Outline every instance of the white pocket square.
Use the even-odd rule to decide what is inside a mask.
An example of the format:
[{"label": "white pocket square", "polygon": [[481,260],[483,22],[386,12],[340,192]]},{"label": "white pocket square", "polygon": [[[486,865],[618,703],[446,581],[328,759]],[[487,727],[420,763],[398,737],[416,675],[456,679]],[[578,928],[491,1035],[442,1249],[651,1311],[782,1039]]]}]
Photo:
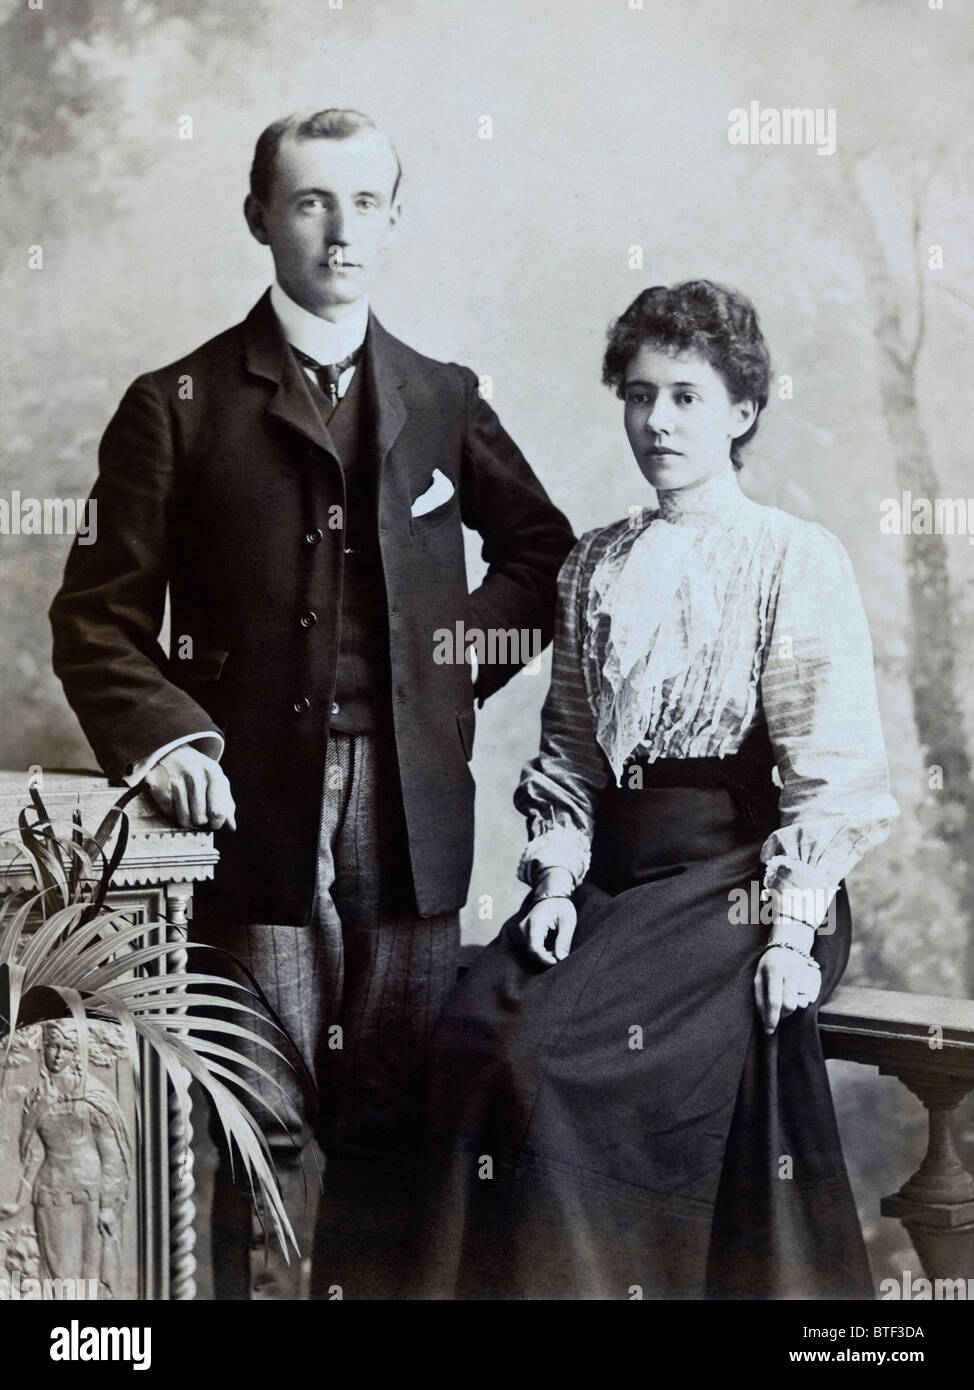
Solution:
[{"label": "white pocket square", "polygon": [[415,518],[421,517],[447,502],[454,494],[454,486],[446,475],[437,468],[433,471],[431,484],[425,492],[415,499],[411,508],[411,515]]}]

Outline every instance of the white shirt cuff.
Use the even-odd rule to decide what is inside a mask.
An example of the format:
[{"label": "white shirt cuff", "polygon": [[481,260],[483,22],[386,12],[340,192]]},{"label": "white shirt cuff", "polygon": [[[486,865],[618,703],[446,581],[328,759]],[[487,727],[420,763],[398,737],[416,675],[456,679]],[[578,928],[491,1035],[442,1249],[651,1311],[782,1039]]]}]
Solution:
[{"label": "white shirt cuff", "polygon": [[217,761],[222,757],[224,742],[223,736],[212,730],[183,736],[174,740],[159,748],[145,758],[133,764],[124,775],[124,780],[130,787],[139,783],[161,759],[176,748],[191,743],[197,746],[201,752]]}]

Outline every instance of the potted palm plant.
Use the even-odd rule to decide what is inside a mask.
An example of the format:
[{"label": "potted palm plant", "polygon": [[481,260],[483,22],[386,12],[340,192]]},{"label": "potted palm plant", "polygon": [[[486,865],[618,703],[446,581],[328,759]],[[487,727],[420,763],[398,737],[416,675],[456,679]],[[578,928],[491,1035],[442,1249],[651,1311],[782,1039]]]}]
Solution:
[{"label": "potted palm plant", "polygon": [[[88,1076],[89,1056],[100,1044],[92,1025],[116,1024],[118,1051],[131,1070],[138,1123],[139,1073],[146,1050],[156,1058],[178,1102],[184,1124],[189,1120],[189,1081],[197,1081],[214,1108],[232,1152],[240,1161],[264,1225],[279,1240],[286,1258],[297,1246],[281,1197],[268,1145],[247,1103],[254,1099],[273,1112],[267,1098],[277,1084],[257,1060],[238,1049],[241,1042],[278,1052],[278,1048],[248,1025],[255,1019],[268,1020],[269,1011],[254,980],[252,990],[216,975],[182,968],[193,943],[166,932],[164,923],[132,924],[127,907],[112,909],[106,902],[113,875],[126,850],[129,822],[124,807],[138,789],[128,789],[89,836],[75,811],[70,835],[56,833],[37,788],[30,788],[31,804],[21,810],[17,828],[0,835],[0,842],[24,860],[32,883],[9,893],[0,910],[0,1096],[27,1029],[42,1027],[50,1106],[59,1100],[78,1111],[83,1102],[86,1132],[105,1135],[106,1155],[114,1142],[116,1186],[124,1182],[124,1141],[106,1091]],[[115,1238],[111,1208],[95,1200],[97,1227],[105,1242]],[[59,1077],[65,1071],[63,1049],[70,1034],[72,1083],[67,1089]],[[33,1133],[39,1121],[28,1118],[24,1130]],[[20,1146],[25,1164],[30,1141]],[[33,1105],[42,1114],[43,1095]]]}]

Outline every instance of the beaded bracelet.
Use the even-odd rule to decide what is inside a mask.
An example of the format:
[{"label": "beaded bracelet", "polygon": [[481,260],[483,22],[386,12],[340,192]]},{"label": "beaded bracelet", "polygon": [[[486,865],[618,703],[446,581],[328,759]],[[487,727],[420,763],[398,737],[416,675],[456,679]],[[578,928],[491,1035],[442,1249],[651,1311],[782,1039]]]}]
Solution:
[{"label": "beaded bracelet", "polygon": [[798,955],[808,964],[820,972],[821,972],[821,967],[817,961],[809,954],[803,951],[789,942],[779,941],[769,943],[765,950],[776,949],[784,949],[792,952]]}]

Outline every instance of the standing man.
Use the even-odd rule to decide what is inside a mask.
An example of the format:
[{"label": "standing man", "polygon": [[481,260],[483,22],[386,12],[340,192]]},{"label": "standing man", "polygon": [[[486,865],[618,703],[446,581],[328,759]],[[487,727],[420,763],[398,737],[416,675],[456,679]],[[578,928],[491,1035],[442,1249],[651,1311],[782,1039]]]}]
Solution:
[{"label": "standing man", "polygon": [[[474,709],[550,639],[558,569],[572,543],[571,531],[463,367],[428,360],[386,333],[369,309],[368,288],[399,221],[401,170],[390,140],[357,111],[331,109],[277,120],[258,138],[244,213],[253,236],[272,251],[276,281],[243,322],[129,388],[101,443],[97,544],[73,548],[52,611],[55,669],[105,772],[145,785],[180,825],[214,828],[222,859],[210,894],[200,896],[193,936],[227,946],[253,970],[318,1082],[317,1131],[328,1167],[312,1272],[313,1296],[375,1297],[396,1294],[425,1043],[456,970],[459,910],[466,898],[472,859]],[[216,1296],[248,1297],[249,1195],[235,1192],[224,1160],[213,1203]],[[289,1136],[263,1115],[293,1211],[301,1198],[302,1169]],[[492,648],[487,634],[533,631],[537,645],[500,666],[474,660]],[[481,533],[488,573],[473,594],[467,592],[461,522]],[[270,1296],[296,1296],[295,1275],[272,1259],[259,1277]],[[459,625],[480,643],[443,663],[442,631]],[[158,643],[167,589],[171,605],[170,653]],[[303,1109],[292,1072],[277,1073]]]}]

